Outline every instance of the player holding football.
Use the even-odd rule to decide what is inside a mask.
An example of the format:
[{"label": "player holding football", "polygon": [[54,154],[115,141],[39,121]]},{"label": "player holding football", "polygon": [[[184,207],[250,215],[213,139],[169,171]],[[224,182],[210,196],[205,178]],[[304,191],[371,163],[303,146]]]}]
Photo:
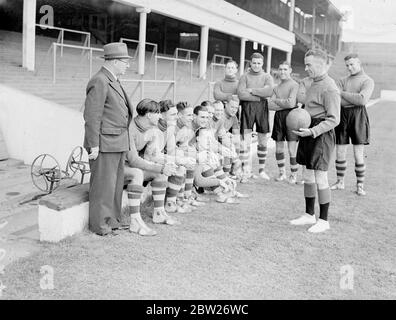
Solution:
[{"label": "player holding football", "polygon": [[[305,109],[311,116],[311,123],[310,128],[301,128],[297,131],[292,131],[296,134],[301,137],[298,148],[297,155],[297,162],[303,166],[304,193],[306,208],[306,213],[300,217],[291,221],[292,225],[301,225],[314,224],[307,231],[314,233],[324,232],[329,229],[328,212],[331,200],[331,193],[328,181],[328,173],[327,173],[331,155],[335,147],[335,137],[334,128],[339,124],[340,118],[340,107],[341,99],[339,91],[335,83],[327,74],[327,67],[328,57],[326,53],[317,49],[311,49],[305,55],[305,69],[313,80],[312,84],[308,89],[306,93],[305,104]],[[320,211],[319,219],[316,222],[315,213],[315,208],[316,188],[318,191],[318,196]]]}]

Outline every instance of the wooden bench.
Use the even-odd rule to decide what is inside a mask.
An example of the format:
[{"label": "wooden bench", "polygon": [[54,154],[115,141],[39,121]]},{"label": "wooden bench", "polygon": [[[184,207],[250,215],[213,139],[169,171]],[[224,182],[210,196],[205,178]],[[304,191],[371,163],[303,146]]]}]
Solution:
[{"label": "wooden bench", "polygon": [[38,220],[40,237],[40,241],[57,242],[65,238],[79,233],[88,228],[89,218],[89,201],[88,197],[89,193],[89,183],[78,185],[68,188],[57,190],[52,194],[47,195],[41,198],[39,202]]}]

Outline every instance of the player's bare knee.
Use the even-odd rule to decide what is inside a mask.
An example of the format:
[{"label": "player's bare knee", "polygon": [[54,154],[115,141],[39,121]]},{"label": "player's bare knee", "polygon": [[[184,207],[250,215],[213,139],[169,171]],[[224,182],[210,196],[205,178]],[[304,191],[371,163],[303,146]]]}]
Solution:
[{"label": "player's bare knee", "polygon": [[315,179],[319,189],[321,189],[319,190],[325,189],[329,187],[328,178],[328,176],[327,171],[315,170]]},{"label": "player's bare knee", "polygon": [[341,161],[346,160],[346,157],[347,145],[336,145],[336,154],[337,160]]},{"label": "player's bare knee", "polygon": [[268,135],[264,133],[258,133],[258,145],[262,146],[266,146],[267,145]]},{"label": "player's bare knee", "polygon": [[276,143],[276,153],[283,153],[284,151],[284,143],[283,141],[279,141],[277,142]]},{"label": "player's bare knee", "polygon": [[168,180],[168,176],[167,176],[163,174],[156,174],[154,177],[153,181],[160,182],[167,182]]},{"label": "player's bare knee", "polygon": [[361,164],[364,163],[364,145],[355,145],[353,146],[354,152],[355,163]]},{"label": "player's bare knee", "polygon": [[130,181],[130,183],[141,185],[143,184],[143,179],[144,175],[142,170],[137,168],[133,168],[126,166],[125,165],[124,171],[124,175],[125,179]]},{"label": "player's bare knee", "polygon": [[185,175],[186,171],[186,168],[182,166],[179,166],[177,170],[177,175],[181,176]]},{"label": "player's bare knee", "polygon": [[289,154],[291,157],[295,157],[297,153],[297,141],[288,141],[288,150]]},{"label": "player's bare knee", "polygon": [[305,183],[315,183],[315,175],[314,170],[306,169],[304,166],[303,171],[303,179]]}]

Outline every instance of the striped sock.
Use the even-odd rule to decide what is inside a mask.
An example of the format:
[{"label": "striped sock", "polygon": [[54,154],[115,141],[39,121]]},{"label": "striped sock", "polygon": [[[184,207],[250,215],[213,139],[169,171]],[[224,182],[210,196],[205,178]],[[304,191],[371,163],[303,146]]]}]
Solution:
[{"label": "striped sock", "polygon": [[259,161],[259,173],[261,173],[265,168],[265,163],[267,155],[267,148],[266,146],[258,145],[257,148],[257,154]]},{"label": "striped sock", "polygon": [[213,177],[215,177],[214,170],[211,168],[208,169],[202,172],[202,176],[206,178]]},{"label": "striped sock", "polygon": [[220,166],[214,170],[214,174],[217,179],[221,180],[225,180],[227,177],[221,166]]},{"label": "striped sock", "polygon": [[290,162],[291,172],[292,174],[296,174],[298,170],[299,165],[298,164],[296,160],[296,157],[290,157]]},{"label": "striped sock", "polygon": [[224,160],[223,167],[223,171],[227,174],[229,174],[231,170],[232,163],[231,158],[225,157]]},{"label": "striped sock", "polygon": [[177,198],[178,193],[182,187],[184,179],[184,176],[179,176],[173,175],[175,176],[170,176],[168,179],[168,186],[166,190],[166,199],[171,202],[176,201],[176,196]]},{"label": "striped sock", "polygon": [[365,180],[365,170],[366,168],[364,163],[360,164],[355,163],[355,172],[358,184],[363,184]]},{"label": "striped sock", "polygon": [[240,170],[241,166],[241,161],[238,157],[234,157],[236,158],[232,159],[231,168],[231,172],[234,174]]},{"label": "striped sock", "polygon": [[190,198],[192,194],[193,183],[194,179],[194,170],[187,170],[186,173],[185,183],[185,187],[184,194],[185,198]]},{"label": "striped sock", "polygon": [[141,196],[143,192],[143,186],[139,185],[131,184],[130,182],[127,187],[129,212],[131,216],[136,218],[136,217],[140,216],[140,208]]},{"label": "striped sock", "polygon": [[151,182],[153,201],[154,199],[154,210],[162,208],[164,208],[164,202],[166,191],[167,185],[167,181],[158,181],[154,180]]},{"label": "striped sock", "polygon": [[238,156],[239,157],[241,151],[240,144],[236,145],[235,144],[235,149],[236,153]]},{"label": "striped sock", "polygon": [[184,182],[183,184],[177,195],[177,198],[183,200],[184,198],[185,186],[184,188],[185,184]]},{"label": "striped sock", "polygon": [[337,179],[339,181],[344,179],[345,174],[347,167],[347,161],[345,160],[337,160],[335,161],[336,165],[336,169]]},{"label": "striped sock", "polygon": [[184,198],[185,186],[185,176],[184,174],[183,179],[182,185],[177,195],[177,198],[181,200],[185,199]]},{"label": "striped sock", "polygon": [[[218,178],[215,176],[215,172],[213,168],[210,168],[202,172],[202,176],[206,178]],[[219,187],[211,187],[206,189],[214,191],[219,189]]]},{"label": "striped sock", "polygon": [[282,151],[281,153],[277,153],[275,154],[278,168],[279,168],[280,173],[285,173],[285,161],[286,163],[285,156],[285,155]]},{"label": "striped sock", "polygon": [[249,167],[250,157],[250,146],[244,142],[241,147],[240,152],[240,157],[242,164],[242,165],[244,168],[248,168]]}]

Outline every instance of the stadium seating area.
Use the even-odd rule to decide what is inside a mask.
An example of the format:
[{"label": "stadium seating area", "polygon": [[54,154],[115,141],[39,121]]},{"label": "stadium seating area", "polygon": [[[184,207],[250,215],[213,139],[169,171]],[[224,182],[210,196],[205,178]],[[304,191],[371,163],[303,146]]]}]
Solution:
[{"label": "stadium seating area", "polygon": [[[56,83],[54,84],[52,79],[53,65],[53,55],[50,49],[52,43],[57,41],[52,38],[36,36],[36,73],[27,71],[21,67],[22,55],[22,33],[0,31],[0,83],[34,94],[43,98],[74,109],[81,110],[85,97],[85,89],[89,76],[89,61],[87,55],[83,55],[81,50],[69,48],[64,48],[63,57],[61,57],[58,48],[56,72]],[[193,103],[199,100],[205,100],[208,96],[208,83],[210,79],[210,69],[208,64],[208,73],[207,80],[198,79],[198,65],[194,63],[192,82],[190,79],[190,71],[188,65],[184,63],[179,63],[176,76],[177,80],[176,100],[187,100]],[[173,66],[172,61],[158,60],[157,80],[172,80],[173,72]],[[145,96],[159,100],[165,92],[169,84],[152,84],[145,84]],[[143,79],[154,79],[154,63],[150,58],[152,52],[146,52],[146,73]],[[131,67],[122,79],[138,79],[142,78],[137,74],[137,62],[133,61]],[[103,60],[100,57],[100,52],[95,52],[92,67],[93,73],[99,69]],[[223,73],[222,68],[215,68],[214,79],[222,78]],[[133,82],[124,86],[130,95],[136,86]],[[140,90],[138,89],[132,99],[135,105],[140,98]],[[68,41],[68,44],[82,45]],[[167,97],[171,97],[172,90],[170,90]],[[130,50],[132,56],[134,48]]]}]

